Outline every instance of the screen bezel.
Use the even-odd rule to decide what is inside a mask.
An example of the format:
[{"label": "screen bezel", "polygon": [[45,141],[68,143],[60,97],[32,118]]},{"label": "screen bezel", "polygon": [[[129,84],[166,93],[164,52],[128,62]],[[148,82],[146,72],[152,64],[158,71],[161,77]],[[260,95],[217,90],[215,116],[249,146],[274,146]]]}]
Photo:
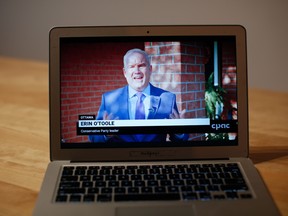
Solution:
[{"label": "screen bezel", "polygon": [[[60,27],[54,28],[50,31],[49,64],[49,79],[50,101],[50,142],[51,160],[92,161],[124,161],[159,160],[182,160],[212,158],[210,159],[236,157],[248,157],[248,128],[247,81],[246,37],[246,32],[244,27],[238,25],[228,26],[218,26],[145,26],[91,27]],[[168,147],[120,148],[77,148],[73,149],[61,148],[61,129],[60,118],[61,120],[60,105],[60,38],[83,37],[130,37],[133,36],[158,36],[156,37],[166,36],[235,36],[236,40],[237,90],[238,112],[238,146],[207,146],[203,147],[199,146],[194,147]]]}]

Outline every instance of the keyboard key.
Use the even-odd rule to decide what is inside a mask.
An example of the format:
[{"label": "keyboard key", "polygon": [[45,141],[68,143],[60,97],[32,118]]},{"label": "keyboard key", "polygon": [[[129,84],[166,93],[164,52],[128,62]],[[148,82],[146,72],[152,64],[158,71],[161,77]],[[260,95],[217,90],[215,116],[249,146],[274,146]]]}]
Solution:
[{"label": "keyboard key", "polygon": [[142,178],[142,176],[140,175],[131,175],[131,180],[141,180]]},{"label": "keyboard key", "polygon": [[101,194],[103,195],[98,195],[97,197],[97,201],[100,202],[108,202],[112,201],[112,197],[111,194]]},{"label": "keyboard key", "polygon": [[69,194],[83,194],[85,193],[85,189],[83,188],[67,188],[61,189],[61,187],[58,191],[59,196],[60,195]]},{"label": "keyboard key", "polygon": [[183,174],[181,175],[182,179],[192,179],[192,174]]},{"label": "keyboard key", "polygon": [[126,189],[123,187],[119,187],[121,188],[115,188],[114,192],[117,194],[122,194],[126,192]]},{"label": "keyboard key", "polygon": [[247,191],[248,189],[249,188],[245,185],[240,185],[242,184],[236,185],[236,184],[234,185],[222,185],[221,188],[223,191]]},{"label": "keyboard key", "polygon": [[112,192],[112,188],[101,188],[101,194],[111,194]]},{"label": "keyboard key", "polygon": [[95,196],[93,195],[85,195],[83,198],[83,202],[94,202],[95,200]]},{"label": "keyboard key", "polygon": [[155,193],[165,193],[166,192],[166,188],[164,187],[155,187],[154,191],[155,189]]},{"label": "keyboard key", "polygon": [[172,179],[177,180],[181,179],[179,174],[169,174],[169,179]]},{"label": "keyboard key", "polygon": [[73,202],[80,202],[81,200],[81,196],[79,195],[71,195],[70,198],[70,200],[68,201]]},{"label": "keyboard key", "polygon": [[61,182],[66,181],[73,181],[74,182],[78,181],[78,176],[63,176],[62,175]]},{"label": "keyboard key", "polygon": [[105,181],[111,181],[114,180],[112,181],[116,180],[116,176],[114,175],[106,175],[105,177]]},{"label": "keyboard key", "polygon": [[182,186],[181,189],[182,192],[192,192],[192,186]]},{"label": "keyboard key", "polygon": [[198,198],[197,193],[183,193],[183,199],[186,200],[197,200]]},{"label": "keyboard key", "polygon": [[82,175],[84,176],[80,176],[80,180],[83,181],[90,181],[91,180],[91,176],[87,175],[88,176]]},{"label": "keyboard key", "polygon": [[226,194],[227,198],[232,199],[238,199],[238,194],[235,192],[226,192]]},{"label": "keyboard key", "polygon": [[119,187],[119,182],[117,181],[110,181],[108,184],[109,187]]},{"label": "keyboard key", "polygon": [[167,179],[167,175],[165,174],[158,174],[160,175],[156,175],[156,179],[159,180],[166,180]]},{"label": "keyboard key", "polygon": [[155,180],[155,176],[153,175],[144,175],[144,178],[142,179],[147,180]]},{"label": "keyboard key", "polygon": [[135,187],[141,187],[145,186],[145,182],[143,181],[135,181],[134,184]]},{"label": "keyboard key", "polygon": [[147,186],[159,186],[158,181],[157,181],[151,180],[153,181],[147,181]]},{"label": "keyboard key", "polygon": [[226,196],[222,194],[217,194],[212,197],[217,200],[221,200],[226,199]]},{"label": "keyboard key", "polygon": [[80,182],[69,181],[67,182],[61,182],[59,186],[61,188],[76,188],[80,187]]},{"label": "keyboard key", "polygon": [[70,176],[74,174],[74,167],[68,168],[69,167],[65,167],[62,172],[63,177],[65,175],[66,175]]},{"label": "keyboard key", "polygon": [[172,185],[171,181],[169,180],[161,180],[160,183],[161,186],[168,186]]},{"label": "keyboard key", "polygon": [[174,193],[178,193],[179,192],[179,188],[175,186],[172,186],[168,187],[168,192]]},{"label": "keyboard key", "polygon": [[88,191],[89,194],[98,194],[99,192],[99,188],[89,188]]},{"label": "keyboard key", "polygon": [[121,187],[131,187],[132,185],[132,181],[128,181],[124,180],[126,181],[121,181],[121,185],[120,183]]},{"label": "keyboard key", "polygon": [[141,175],[145,174],[148,174],[148,170],[146,169],[137,169],[136,173]]},{"label": "keyboard key", "polygon": [[206,187],[204,186],[196,185],[195,187],[194,185],[194,190],[198,192],[205,192],[206,191]]},{"label": "keyboard key", "polygon": [[104,180],[104,176],[102,175],[95,175],[97,176],[93,176],[93,181],[103,181]]},{"label": "keyboard key", "polygon": [[66,202],[68,198],[68,196],[66,195],[58,195],[56,198],[56,202]]},{"label": "keyboard key", "polygon": [[153,191],[152,187],[142,187],[141,190],[142,193],[152,193]]},{"label": "keyboard key", "polygon": [[119,181],[128,180],[129,180],[129,176],[127,175],[119,175],[118,178]]},{"label": "keyboard key", "polygon": [[208,187],[207,185],[207,190],[210,191],[219,191],[220,190],[218,185],[209,185]]},{"label": "keyboard key", "polygon": [[121,201],[150,201],[169,200],[180,200],[180,195],[175,193],[171,193],[173,194],[121,194],[123,195],[116,194],[114,198],[114,199],[116,202]]},{"label": "keyboard key", "polygon": [[132,188],[128,188],[128,193],[139,193],[139,188],[137,187],[130,187]]},{"label": "keyboard key", "polygon": [[199,198],[202,200],[210,200],[211,198],[211,194],[207,192],[201,192],[203,193],[199,193]]},{"label": "keyboard key", "polygon": [[82,187],[93,187],[93,182],[88,181],[84,181],[83,183],[82,181]]},{"label": "keyboard key", "polygon": [[106,187],[106,182],[102,181],[96,181],[95,184],[96,187]]},{"label": "keyboard key", "polygon": [[194,180],[186,180],[186,184],[189,185],[197,185],[197,183],[198,185],[197,180],[193,179]]},{"label": "keyboard key", "polygon": [[173,185],[177,186],[181,186],[185,185],[184,182],[184,180],[174,180],[173,183]]}]

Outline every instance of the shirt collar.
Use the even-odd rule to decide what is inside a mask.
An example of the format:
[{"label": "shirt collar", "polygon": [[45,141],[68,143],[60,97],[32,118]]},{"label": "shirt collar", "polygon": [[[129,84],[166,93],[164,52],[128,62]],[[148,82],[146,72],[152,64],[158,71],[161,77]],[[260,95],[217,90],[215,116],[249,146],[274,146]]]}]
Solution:
[{"label": "shirt collar", "polygon": [[[129,98],[130,98],[134,97],[137,92],[137,91],[132,88],[129,86],[128,85]],[[150,91],[151,87],[150,86],[150,82],[148,85],[142,92],[145,96],[149,96],[150,95]]]}]

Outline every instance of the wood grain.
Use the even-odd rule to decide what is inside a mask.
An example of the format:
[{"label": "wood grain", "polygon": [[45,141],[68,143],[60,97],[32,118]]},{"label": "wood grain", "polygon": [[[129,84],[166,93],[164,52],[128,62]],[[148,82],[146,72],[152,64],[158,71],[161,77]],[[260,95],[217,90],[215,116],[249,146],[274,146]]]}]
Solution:
[{"label": "wood grain", "polygon": [[[44,175],[49,159],[48,90],[48,64],[43,62],[38,62],[0,57],[0,164],[0,216],[31,215]],[[287,187],[288,169],[288,93],[267,91],[268,90],[249,89],[250,133],[250,156],[261,174],[282,214],[288,216],[288,191]]]}]

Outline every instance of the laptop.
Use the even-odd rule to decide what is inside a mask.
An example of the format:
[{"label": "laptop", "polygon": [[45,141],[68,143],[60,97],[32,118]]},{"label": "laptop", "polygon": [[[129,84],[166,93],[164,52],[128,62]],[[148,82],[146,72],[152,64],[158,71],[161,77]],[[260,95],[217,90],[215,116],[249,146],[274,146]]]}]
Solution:
[{"label": "laptop", "polygon": [[146,216],[163,215],[167,216],[208,215],[280,215],[261,177],[249,157],[248,124],[246,34],[244,27],[236,25],[196,25],[194,26],[117,26],[95,27],[57,27],[50,30],[49,47],[50,125],[50,149],[51,161],[48,166],[34,211],[34,216],[57,215],[79,215],[124,216],[135,215]]}]

